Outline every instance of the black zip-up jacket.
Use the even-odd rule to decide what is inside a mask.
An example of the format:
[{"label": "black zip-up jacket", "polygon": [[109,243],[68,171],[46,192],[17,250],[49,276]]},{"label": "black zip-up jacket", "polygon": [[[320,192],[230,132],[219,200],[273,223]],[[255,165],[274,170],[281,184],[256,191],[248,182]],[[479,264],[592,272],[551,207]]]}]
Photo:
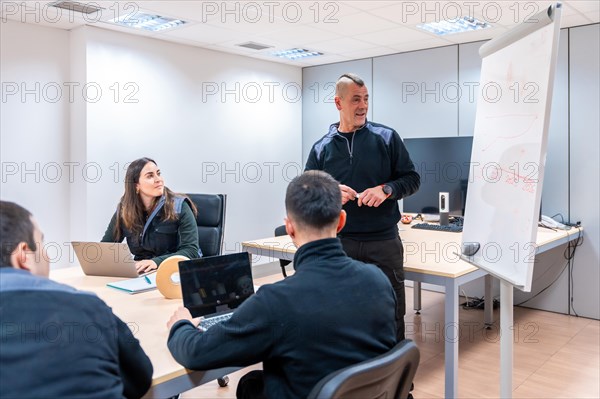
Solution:
[{"label": "black zip-up jacket", "polygon": [[263,361],[266,397],[272,399],[305,398],[317,382],[331,372],[376,356],[390,350],[396,344],[395,295],[389,280],[379,268],[349,258],[344,252],[339,239],[331,238],[310,242],[300,247],[294,256],[295,274],[277,283],[263,286],[240,306],[229,320],[211,327],[207,332],[201,332],[188,321],[179,321],[172,326],[168,340],[168,346],[175,359],[187,368],[205,370],[228,366],[247,366]]},{"label": "black zip-up jacket", "polygon": [[24,271],[2,266],[0,270],[0,381],[0,398],[140,398],[147,392],[151,383],[153,369],[150,361],[127,325],[117,317],[105,303],[96,296]]},{"label": "black zip-up jacket", "polygon": [[401,217],[397,201],[416,192],[420,185],[420,178],[400,137],[396,131],[384,125],[372,122],[368,122],[360,128],[356,130],[350,140],[338,132],[339,122],[331,125],[328,133],[313,145],[304,170],[323,170],[331,175],[342,184],[349,186],[359,193],[369,188],[384,184],[389,185],[392,189],[392,195],[378,207],[358,206],[356,200],[348,201],[344,206],[348,216],[346,225],[339,235],[343,237],[356,238],[362,240],[376,240],[391,239],[398,236],[397,224]]},{"label": "black zip-up jacket", "polygon": [[[174,205],[178,218],[172,221],[164,221],[164,206],[165,200],[163,196],[147,220],[142,233],[138,235],[122,227],[120,237],[124,237],[135,260],[151,259],[159,266],[167,258],[174,255],[181,255],[191,259],[201,257],[202,253],[199,247],[198,231],[195,217],[188,203],[189,199],[176,196],[174,200]],[[106,242],[117,242],[114,234],[117,215],[115,211],[101,241]]]}]

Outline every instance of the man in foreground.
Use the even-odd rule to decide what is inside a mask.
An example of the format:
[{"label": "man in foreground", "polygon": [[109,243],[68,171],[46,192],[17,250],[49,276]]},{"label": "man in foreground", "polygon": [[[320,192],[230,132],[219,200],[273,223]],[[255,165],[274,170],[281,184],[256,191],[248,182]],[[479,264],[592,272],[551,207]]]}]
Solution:
[{"label": "man in foreground", "polygon": [[12,202],[0,201],[0,393],[0,398],[141,398],[150,387],[153,369],[149,360],[126,324],[113,314],[110,308],[96,296],[49,280],[49,265],[43,243],[43,236],[35,220],[27,210]]},{"label": "man in foreground", "polygon": [[376,356],[391,349],[396,344],[395,296],[390,282],[378,268],[347,257],[336,234],[344,227],[346,215],[342,208],[341,195],[338,182],[324,172],[312,171],[297,177],[289,184],[286,195],[286,229],[298,249],[294,258],[295,274],[277,283],[261,287],[258,292],[243,303],[229,320],[214,326],[205,332],[200,332],[187,309],[179,308],[167,323],[170,330],[168,346],[175,359],[187,368],[202,370],[228,366],[245,366],[263,362],[264,389],[260,388],[251,393],[239,384],[237,397],[297,398],[306,397],[317,382],[331,372]]}]

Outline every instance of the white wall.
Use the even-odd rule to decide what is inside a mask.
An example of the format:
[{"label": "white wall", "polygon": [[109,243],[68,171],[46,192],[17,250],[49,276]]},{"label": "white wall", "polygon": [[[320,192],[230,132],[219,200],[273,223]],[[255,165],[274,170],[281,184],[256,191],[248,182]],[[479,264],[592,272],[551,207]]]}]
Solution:
[{"label": "white wall", "polygon": [[102,166],[102,177],[97,183],[87,184],[88,214],[94,216],[88,225],[87,238],[98,239],[103,232],[121,194],[126,163],[142,156],[154,157],[164,173],[167,185],[176,192],[226,193],[228,197],[225,249],[230,252],[242,250],[240,244],[244,240],[271,236],[274,228],[282,223],[284,212],[283,200],[288,181],[301,171],[301,69],[293,67],[93,28],[85,27],[72,34],[86,36],[87,50],[86,82],[93,82],[102,89],[103,95],[99,101],[87,103],[86,150],[88,162],[95,162]]},{"label": "white wall", "polygon": [[575,259],[570,268],[573,300],[571,312],[582,316],[600,319],[600,292],[598,288],[600,281],[600,159],[599,153],[600,143],[600,116],[598,111],[600,104],[600,24],[594,24],[570,29],[570,85],[571,89],[570,104],[570,146],[569,151],[570,165],[569,174],[571,194],[569,207],[571,221],[581,221],[584,228],[583,244],[577,251]]},{"label": "white wall", "polygon": [[[122,193],[125,170],[128,162],[143,156],[154,158],[163,172],[167,185],[176,192],[225,193],[228,197],[225,250],[231,252],[240,251],[242,241],[271,236],[275,227],[281,224],[284,216],[284,196],[288,181],[301,171],[301,68],[273,63],[89,27],[84,27],[68,32],[10,23],[2,28],[2,38],[13,37],[22,30],[28,33],[19,46],[24,49],[7,54],[15,75],[11,80],[23,80],[28,77],[21,66],[31,57],[37,65],[45,59],[37,57],[45,48],[50,62],[56,64],[53,80],[72,81],[75,88],[72,102],[62,105],[60,122],[54,119],[35,120],[35,127],[26,131],[45,131],[47,143],[32,146],[36,154],[31,159],[50,159],[59,163],[76,162],[74,179],[51,188],[57,192],[37,203],[48,205],[31,207],[45,226],[63,226],[53,235],[59,241],[100,239]],[[2,155],[15,154],[6,160],[20,159],[18,140],[8,131],[22,129],[24,123],[34,123],[29,113],[35,106],[29,102],[11,104],[13,116],[8,130],[2,125]],[[31,195],[48,189],[40,184],[15,182],[11,184],[12,199],[25,204]],[[49,68],[41,66],[30,71],[31,79],[45,79]],[[60,36],[62,45],[56,45],[52,35]]]},{"label": "white wall", "polygon": [[419,51],[415,51],[378,57],[373,58],[373,87],[371,101],[373,108],[373,121],[395,128],[401,138],[430,137],[449,137],[458,135],[458,101],[459,95],[457,83],[458,69],[458,46],[454,45]]},{"label": "white wall", "polygon": [[2,171],[0,195],[1,200],[14,201],[25,207],[34,214],[42,228],[51,258],[57,258],[69,249],[65,245],[69,235],[69,180],[63,163],[68,159],[69,145],[69,104],[63,83],[69,81],[69,33],[65,31],[25,24],[8,20],[1,23],[0,65],[2,84],[2,100],[0,104],[0,153]]}]

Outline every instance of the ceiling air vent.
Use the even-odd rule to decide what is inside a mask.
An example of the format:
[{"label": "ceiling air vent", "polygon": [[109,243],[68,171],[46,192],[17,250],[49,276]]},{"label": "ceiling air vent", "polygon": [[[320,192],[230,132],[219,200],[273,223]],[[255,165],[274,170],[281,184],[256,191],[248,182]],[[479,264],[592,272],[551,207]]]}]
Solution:
[{"label": "ceiling air vent", "polygon": [[245,42],[247,43],[237,44],[237,46],[238,46],[255,50],[262,50],[267,48],[274,47],[272,46],[266,45],[254,42]]},{"label": "ceiling air vent", "polygon": [[94,3],[86,4],[78,2],[72,1],[58,1],[49,5],[54,7],[84,14],[92,14],[104,9]]}]

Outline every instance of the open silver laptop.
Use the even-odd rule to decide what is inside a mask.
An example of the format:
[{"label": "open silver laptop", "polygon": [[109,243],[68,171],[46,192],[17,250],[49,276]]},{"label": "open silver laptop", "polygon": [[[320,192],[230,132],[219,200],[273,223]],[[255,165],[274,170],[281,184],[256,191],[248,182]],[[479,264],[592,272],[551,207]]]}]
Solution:
[{"label": "open silver laptop", "polygon": [[126,243],[88,242],[74,241],[71,243],[75,253],[83,271],[86,275],[99,276],[122,277],[128,277],[132,278],[140,276],[135,267],[135,262],[131,253]]}]

